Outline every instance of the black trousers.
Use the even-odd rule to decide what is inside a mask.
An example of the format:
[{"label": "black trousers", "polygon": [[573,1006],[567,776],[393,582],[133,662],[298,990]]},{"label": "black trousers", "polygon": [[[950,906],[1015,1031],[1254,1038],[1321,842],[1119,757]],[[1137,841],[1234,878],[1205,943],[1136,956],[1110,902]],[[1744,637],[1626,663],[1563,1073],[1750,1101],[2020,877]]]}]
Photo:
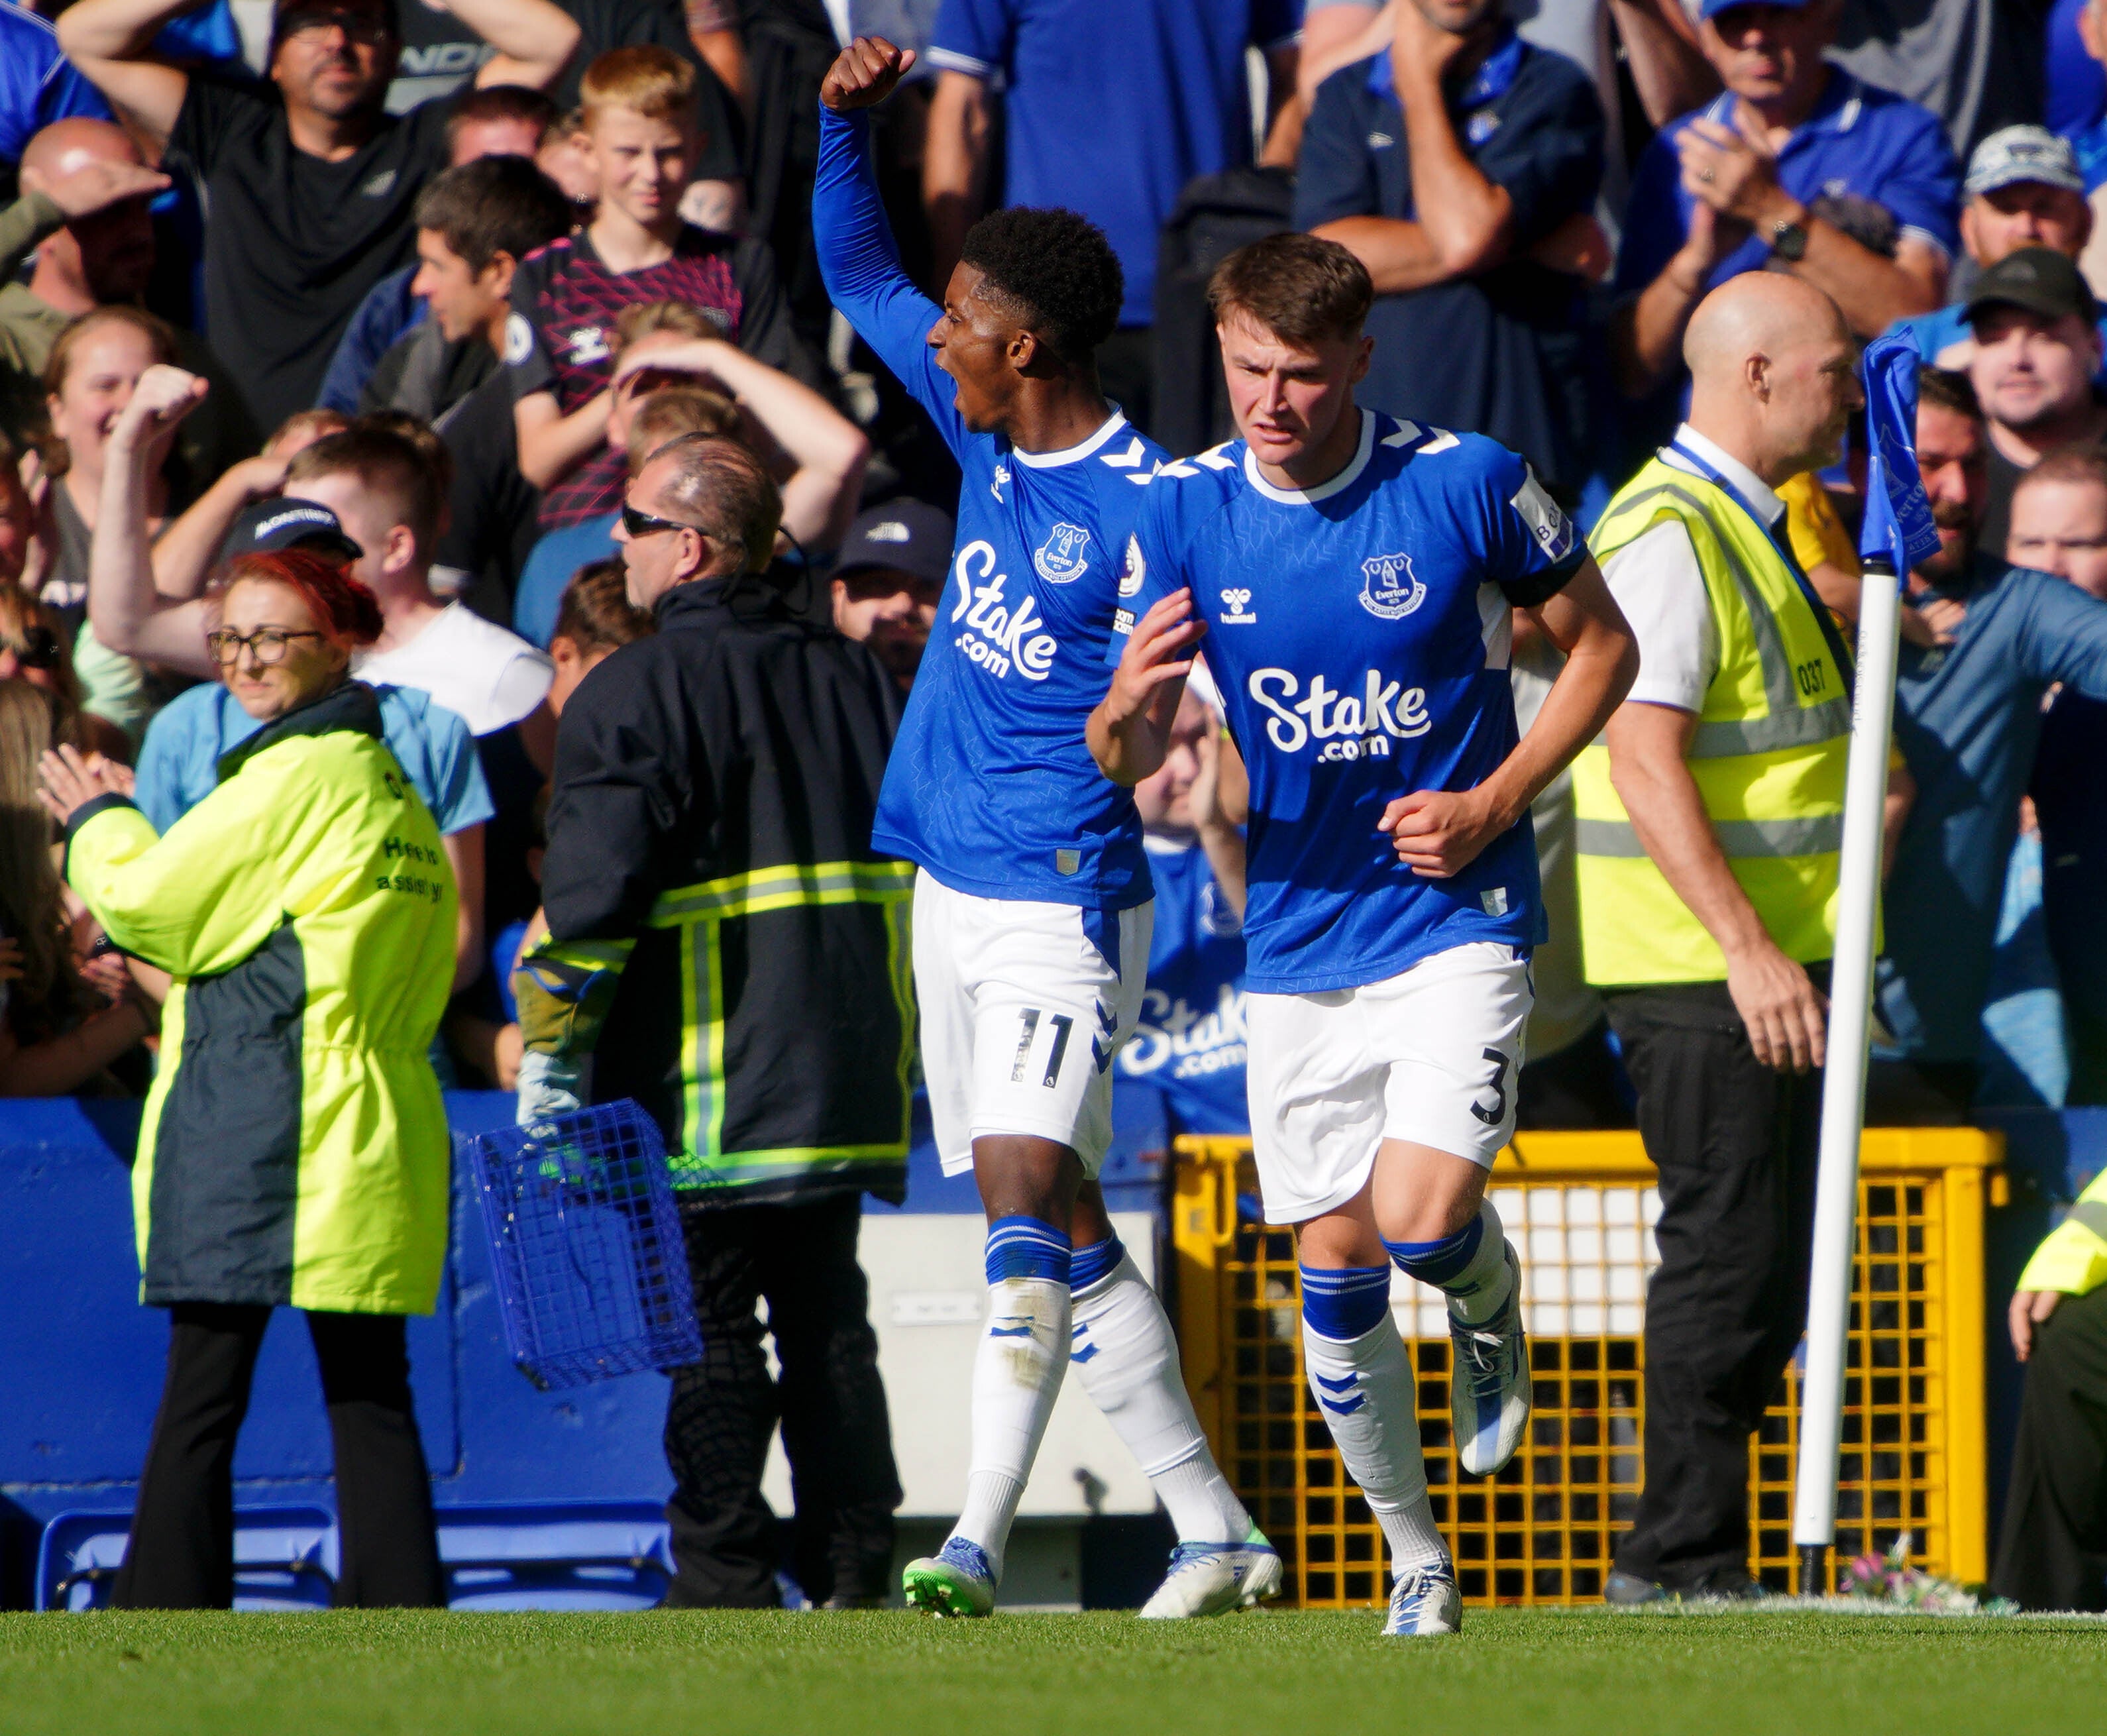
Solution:
[{"label": "black trousers", "polygon": [[[779,1419],[791,1469],[795,1513],[792,1571],[813,1603],[879,1597],[888,1589],[895,1509],[902,1497],[891,1446],[889,1417],[868,1309],[868,1284],[856,1257],[861,1197],[849,1193],[810,1203],[682,1210],[695,1306],[707,1348],[702,1362],[673,1371],[664,1445],[676,1486],[667,1509],[677,1572],[666,1601],[670,1607],[773,1608],[779,1601],[775,1576],[782,1558],[775,1516],[760,1491],[769,1442]],[[761,1341],[772,1333],[781,1379],[770,1380]],[[766,1326],[756,1317],[760,1299],[767,1303]]]},{"label": "black trousers", "polygon": [[2064,1300],[2037,1332],[2025,1377],[1999,1547],[1992,1577],[1992,1590],[2029,1609],[2107,1611],[2107,1288]]},{"label": "black trousers", "polygon": [[[263,1306],[185,1303],[173,1306],[168,1370],[124,1563],[113,1587],[112,1604],[125,1608],[227,1608],[233,1597],[233,1463],[236,1437],[248,1406],[254,1366],[272,1311]],[[412,1410],[403,1316],[308,1312],[306,1316],[320,1371],[334,1445],[341,1561],[334,1601],[340,1607],[444,1607],[446,1590],[438,1561],[426,1464]]]},{"label": "black trousers", "polygon": [[1644,1485],[1633,1526],[1616,1551],[1619,1569],[1678,1590],[1696,1590],[1711,1577],[1747,1573],[1749,1442],[1804,1329],[1811,1241],[1822,1075],[1779,1074],[1758,1063],[1723,983],[1641,988],[1611,996],[1608,1007],[1638,1097],[1638,1128],[1660,1176],[1659,1266],[1650,1282],[1645,1323]]}]

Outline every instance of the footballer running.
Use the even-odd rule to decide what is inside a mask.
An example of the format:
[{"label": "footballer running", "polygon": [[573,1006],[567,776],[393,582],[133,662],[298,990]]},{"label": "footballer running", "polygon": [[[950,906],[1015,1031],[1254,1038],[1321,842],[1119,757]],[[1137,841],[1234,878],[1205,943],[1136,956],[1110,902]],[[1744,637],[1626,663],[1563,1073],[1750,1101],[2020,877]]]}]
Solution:
[{"label": "footballer running", "polygon": [[[1389,1312],[1391,1266],[1445,1293],[1452,1324],[1452,1423],[1461,1468],[1489,1476],[1516,1450],[1530,1410],[1530,1378],[1516,1258],[1485,1190],[1494,1158],[1512,1133],[1534,946],[1544,939],[1530,802],[1601,730],[1638,673],[1636,641],[1574,528],[1521,458],[1488,438],[1399,421],[1354,404],[1372,345],[1362,330],[1373,295],[1365,268],[1338,244],[1289,232],[1251,244],[1222,263],[1209,290],[1239,439],[1157,471],[1125,552],[1110,687],[1089,720],[1089,748],[1110,780],[1130,787],[1161,764],[1189,670],[1202,654],[1249,776],[1247,1006],[1249,1109],[1266,1220],[1296,1227],[1306,1366],[1313,1396],[1389,1545],[1395,1573],[1386,1634],[1452,1635],[1460,1627],[1459,1590],[1427,1495],[1409,1360]],[[1566,660],[1533,726],[1519,740],[1507,672],[1514,609],[1525,609]]]},{"label": "footballer running", "polygon": [[944,1173],[974,1174],[990,1226],[985,1254],[989,1302],[973,1378],[971,1458],[962,1513],[940,1552],[905,1569],[905,1601],[946,1616],[985,1616],[993,1609],[1009,1532],[1068,1366],[1148,1474],[1179,1534],[1167,1577],[1141,1612],[1148,1618],[1209,1616],[1277,1593],[1282,1564],[1214,1463],[1185,1390],[1174,1335],[1160,1302],[1114,1234],[1095,1181],[1111,1141],[1112,1063],[1138,1022],[1151,945],[1152,885],[1134,799],[1098,773],[1084,735],[1101,691],[1124,547],[1163,452],[1133,429],[1100,391],[1094,353],[1116,326],[1123,291],[1119,263],[1100,231],[1071,211],[1011,208],[973,227],[939,308],[902,272],[869,161],[867,109],[887,97],[915,56],[869,37],[843,50],[823,80],[820,154],[812,209],[819,255],[831,300],[932,419],[964,473],[952,571],[883,782],[874,847],[916,862],[913,953],[929,1102]]}]

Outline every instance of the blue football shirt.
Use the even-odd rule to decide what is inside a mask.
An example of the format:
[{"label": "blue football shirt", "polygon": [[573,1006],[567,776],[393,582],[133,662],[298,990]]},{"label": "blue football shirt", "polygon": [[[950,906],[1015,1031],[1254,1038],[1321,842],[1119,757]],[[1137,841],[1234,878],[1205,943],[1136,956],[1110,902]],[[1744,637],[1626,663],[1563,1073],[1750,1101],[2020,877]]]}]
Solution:
[{"label": "blue football shirt", "polygon": [[80,116],[109,120],[111,112],[98,92],[61,52],[53,25],[44,18],[16,4],[0,3],[0,162],[17,163],[31,136],[61,119]]},{"label": "blue football shirt", "polygon": [[[1777,178],[1782,188],[1803,202],[1848,194],[1880,205],[1894,216],[1902,234],[1930,244],[1951,259],[1957,255],[1961,173],[1942,124],[1928,110],[1834,67],[1811,115],[1792,133],[1777,159]],[[1658,276],[1686,240],[1694,197],[1682,187],[1677,140],[1700,115],[1731,128],[1734,98],[1725,95],[1659,131],[1642,154],[1634,174],[1615,281],[1618,294],[1638,293]],[[1705,282],[1708,290],[1743,272],[1763,268],[1770,254],[1767,238],[1750,233],[1714,265]]]},{"label": "blue football shirt", "polygon": [[1098,223],[1120,258],[1126,279],[1121,324],[1131,327],[1152,325],[1158,233],[1193,179],[1249,164],[1252,142],[1245,50],[1287,47],[1301,30],[1303,0],[943,0],[930,45],[929,64],[980,78],[1002,92],[1005,205],[1070,207]]},{"label": "blue football shirt", "polygon": [[1248,1134],[1246,1029],[1242,985],[1246,957],[1240,920],[1215,879],[1204,849],[1196,844],[1183,846],[1151,838],[1147,843],[1156,895],[1151,950],[1141,1014],[1132,1039],[1118,1052],[1116,1076],[1161,1089],[1175,1132]]},{"label": "blue football shirt", "polygon": [[1526,814],[1453,879],[1425,879],[1402,864],[1377,823],[1391,799],[1418,790],[1465,790],[1485,780],[1518,742],[1508,672],[1512,606],[1534,605],[1557,591],[1586,557],[1575,530],[1520,457],[1483,437],[1428,428],[1363,409],[1357,454],[1337,477],[1310,491],[1280,490],[1264,481],[1242,440],[1161,469],[1128,554],[1110,659],[1152,600],[1187,586],[1210,631],[1201,649],[1251,778],[1246,986],[1251,992],[1305,993],[1365,985],[1393,977],[1431,955],[1482,940],[1530,947],[1544,938],[1533,833]]},{"label": "blue football shirt", "polygon": [[824,276],[831,299],[935,421],[964,473],[951,572],[887,768],[873,847],[914,861],[952,889],[978,896],[1120,910],[1147,901],[1151,885],[1131,794],[1103,777],[1085,743],[1085,725],[1107,686],[1101,652],[1112,624],[1121,551],[1139,516],[1150,473],[1165,455],[1116,412],[1083,443],[1062,452],[1023,453],[998,436],[969,432],[955,407],[955,388],[925,341],[940,312],[901,272],[868,162],[866,123],[822,110],[821,152],[812,215]]}]

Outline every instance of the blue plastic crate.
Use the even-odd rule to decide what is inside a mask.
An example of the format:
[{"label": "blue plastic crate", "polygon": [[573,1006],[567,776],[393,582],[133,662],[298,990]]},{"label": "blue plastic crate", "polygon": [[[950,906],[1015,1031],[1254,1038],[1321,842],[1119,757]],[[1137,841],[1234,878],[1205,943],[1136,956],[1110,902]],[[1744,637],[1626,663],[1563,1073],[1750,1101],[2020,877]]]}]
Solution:
[{"label": "blue plastic crate", "polygon": [[534,1123],[480,1134],[468,1142],[487,1230],[508,1348],[516,1365],[544,1391],[693,1363],[703,1353],[664,1145],[655,1123],[636,1103],[627,1100]]},{"label": "blue plastic crate", "polygon": [[[287,1612],[329,1608],[339,1568],[338,1539],[333,1515],[316,1506],[236,1509],[233,1544],[236,1611]],[[43,1530],[37,1566],[35,1607],[40,1610],[85,1611],[105,1607],[125,1550],[132,1516],[129,1511],[66,1511],[54,1517]]]}]

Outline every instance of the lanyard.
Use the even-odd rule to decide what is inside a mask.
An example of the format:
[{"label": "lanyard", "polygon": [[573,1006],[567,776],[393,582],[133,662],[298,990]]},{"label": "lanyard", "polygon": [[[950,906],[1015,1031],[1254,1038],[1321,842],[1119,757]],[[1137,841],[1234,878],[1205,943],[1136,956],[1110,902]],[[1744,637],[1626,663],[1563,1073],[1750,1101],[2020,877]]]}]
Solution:
[{"label": "lanyard", "polygon": [[1668,448],[1726,495],[1766,537],[1807,601],[1840,671],[1847,697],[1851,695],[1855,672],[1853,661],[1826,605],[1815,591],[1788,544],[1754,507],[1739,488],[1715,466],[1678,440]]}]

